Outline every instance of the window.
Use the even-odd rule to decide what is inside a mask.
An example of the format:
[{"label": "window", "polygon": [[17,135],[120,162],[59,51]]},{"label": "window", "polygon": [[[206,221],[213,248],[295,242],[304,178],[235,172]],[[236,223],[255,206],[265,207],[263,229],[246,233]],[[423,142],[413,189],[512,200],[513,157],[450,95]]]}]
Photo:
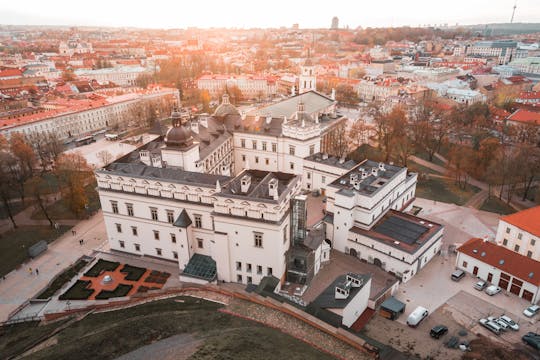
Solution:
[{"label": "window", "polygon": [[118,208],[118,203],[115,201],[111,201],[112,212],[115,214],[118,214],[119,213]]},{"label": "window", "polygon": [[289,154],[291,155],[295,155],[295,146],[290,145],[289,148]]},{"label": "window", "polygon": [[245,162],[246,160],[246,155],[242,155],[242,161]]},{"label": "window", "polygon": [[325,176],[322,176],[321,179],[322,184],[325,184],[326,179]]},{"label": "window", "polygon": [[265,164],[268,165],[269,165],[269,159],[267,158],[265,158]]},{"label": "window", "polygon": [[294,170],[294,163],[292,162],[290,162],[290,169],[293,170]]},{"label": "window", "polygon": [[534,246],[536,241],[535,239],[531,239],[530,242],[531,245]]},{"label": "window", "polygon": [[313,144],[314,145],[310,145],[309,150],[309,155],[313,155],[315,151],[315,145]]},{"label": "window", "polygon": [[277,143],[272,143],[272,152],[277,152]]},{"label": "window", "polygon": [[134,244],[135,250],[136,251],[140,251],[140,245],[138,244]]},{"label": "window", "polygon": [[244,148],[246,147],[246,144],[245,139],[241,139],[241,147]]},{"label": "window", "polygon": [[174,223],[174,212],[170,210],[167,210],[167,219],[168,223]]},{"label": "window", "polygon": [[121,224],[117,223],[114,225],[116,225],[116,229],[118,233],[122,233],[122,229]]},{"label": "window", "polygon": [[522,233],[519,233],[517,238],[520,240],[522,239]]},{"label": "window", "polygon": [[248,283],[252,283],[252,277],[251,276],[247,276],[247,281]]},{"label": "window", "polygon": [[246,266],[246,272],[247,272],[251,273],[252,271],[252,265],[249,263],[247,263]]},{"label": "window", "polygon": [[252,148],[256,150],[257,148],[257,142],[258,141],[254,140],[252,142]]},{"label": "window", "polygon": [[261,233],[254,233],[254,243],[255,247],[263,248],[263,240],[262,238],[263,234]]},{"label": "window", "polygon": [[137,236],[138,236],[138,234],[137,227],[132,226],[131,228],[132,230],[132,235]]},{"label": "window", "polygon": [[237,277],[237,282],[242,282],[243,280],[242,279],[242,275],[238,274]]},{"label": "window", "polygon": [[287,241],[288,227],[286,224],[283,230],[283,243],[286,243]]},{"label": "window", "polygon": [[258,265],[257,266],[257,274],[260,274],[258,275],[262,274],[262,266]]},{"label": "window", "polygon": [[510,229],[508,226],[506,229],[506,233],[509,234],[510,233]]},{"label": "window", "polygon": [[236,262],[236,270],[241,271],[242,269],[242,263],[240,262]]},{"label": "window", "polygon": [[154,235],[154,239],[157,240],[161,239],[160,238],[159,233],[159,231],[155,230],[153,231]]},{"label": "window", "polygon": [[125,248],[125,242],[123,241],[119,241],[119,244],[121,248]]},{"label": "window", "polygon": [[171,240],[172,243],[176,243],[176,235],[172,233],[170,234]]},{"label": "window", "polygon": [[514,251],[517,252],[519,251],[520,247],[519,245],[515,245],[514,247]]},{"label": "window", "polygon": [[503,239],[503,246],[507,246],[508,244],[508,240],[507,239]]},{"label": "window", "polygon": [[153,220],[157,221],[158,219],[158,217],[157,208],[150,208],[151,214],[152,221]]},{"label": "window", "polygon": [[126,207],[128,216],[134,216],[133,208],[133,204],[126,204]]},{"label": "window", "polygon": [[311,173],[309,172],[307,172],[307,178],[308,180],[311,179]]},{"label": "window", "polygon": [[528,251],[527,253],[527,257],[531,258],[532,256],[532,251]]},{"label": "window", "polygon": [[258,164],[259,162],[259,158],[257,155],[255,158],[255,163]]},{"label": "window", "polygon": [[173,251],[173,257],[174,259],[178,259],[178,253],[175,251]]},{"label": "window", "polygon": [[202,248],[200,249],[204,248],[204,246],[203,239],[197,238],[197,240],[198,248]]},{"label": "window", "polygon": [[195,223],[195,227],[198,228],[202,228],[202,219],[201,215],[195,214],[194,215]]},{"label": "window", "polygon": [[465,268],[467,268],[468,263],[466,262],[468,261],[463,261],[462,266]]},{"label": "window", "polygon": [[154,249],[156,250],[156,254],[159,256],[162,256],[162,249],[158,248]]},{"label": "window", "polygon": [[266,142],[262,142],[262,150],[265,151],[267,150],[267,143]]},{"label": "window", "polygon": [[272,269],[273,268],[269,267],[267,269],[267,275],[270,276],[272,275]]}]

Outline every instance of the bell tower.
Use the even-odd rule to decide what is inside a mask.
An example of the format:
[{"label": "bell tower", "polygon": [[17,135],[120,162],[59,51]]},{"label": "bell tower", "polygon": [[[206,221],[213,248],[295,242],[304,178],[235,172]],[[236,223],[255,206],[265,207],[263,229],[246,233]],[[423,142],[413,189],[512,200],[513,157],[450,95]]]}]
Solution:
[{"label": "bell tower", "polygon": [[308,57],[304,63],[301,67],[301,73],[299,77],[299,93],[301,94],[310,91],[316,91],[316,82],[315,67],[312,60],[310,55],[310,51],[308,49]]}]

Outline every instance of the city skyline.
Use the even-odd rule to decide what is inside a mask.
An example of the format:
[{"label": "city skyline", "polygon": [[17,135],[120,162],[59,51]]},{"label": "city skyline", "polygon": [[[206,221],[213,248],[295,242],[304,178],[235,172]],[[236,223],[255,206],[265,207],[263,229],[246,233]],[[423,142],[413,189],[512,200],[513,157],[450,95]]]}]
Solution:
[{"label": "city skyline", "polygon": [[[406,3],[402,2],[354,4],[344,1],[337,1],[330,12],[326,3],[319,1],[289,3],[282,0],[278,0],[264,9],[256,8],[241,0],[232,0],[228,2],[209,1],[198,3],[177,3],[167,0],[155,0],[150,8],[139,3],[134,6],[125,2],[107,2],[103,0],[93,1],[94,6],[85,8],[80,7],[72,8],[67,0],[57,0],[46,3],[31,0],[23,4],[15,2],[0,4],[0,25],[48,25],[134,27],[145,28],[185,28],[189,27],[212,28],[269,28],[288,27],[297,22],[300,28],[329,28],[333,16],[338,16],[340,28],[372,27],[414,26],[437,25],[467,25],[485,23],[510,23],[514,2],[507,0],[485,0],[470,2],[459,0],[449,3],[443,3],[419,0]],[[540,7],[532,0],[521,0],[517,5],[514,22],[533,22],[540,20]]]}]

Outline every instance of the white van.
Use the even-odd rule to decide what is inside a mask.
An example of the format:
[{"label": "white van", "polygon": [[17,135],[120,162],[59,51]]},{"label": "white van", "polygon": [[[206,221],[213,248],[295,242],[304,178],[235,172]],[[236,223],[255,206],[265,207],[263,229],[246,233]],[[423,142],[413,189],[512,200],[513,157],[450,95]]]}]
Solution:
[{"label": "white van", "polygon": [[428,310],[420,306],[419,306],[411,313],[407,319],[407,325],[414,327],[418,326],[418,325],[422,320],[428,316]]}]

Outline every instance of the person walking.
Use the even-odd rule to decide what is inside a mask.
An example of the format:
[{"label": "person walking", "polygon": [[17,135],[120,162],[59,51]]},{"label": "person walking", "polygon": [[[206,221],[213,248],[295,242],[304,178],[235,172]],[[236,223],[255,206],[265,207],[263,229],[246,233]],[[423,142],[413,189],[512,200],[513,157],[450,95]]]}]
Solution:
[{"label": "person walking", "polygon": [[34,274],[33,273],[32,269],[30,266],[28,270],[30,275]]},{"label": "person walking", "polygon": [[35,269],[36,275],[39,275],[39,269],[37,268]]}]

